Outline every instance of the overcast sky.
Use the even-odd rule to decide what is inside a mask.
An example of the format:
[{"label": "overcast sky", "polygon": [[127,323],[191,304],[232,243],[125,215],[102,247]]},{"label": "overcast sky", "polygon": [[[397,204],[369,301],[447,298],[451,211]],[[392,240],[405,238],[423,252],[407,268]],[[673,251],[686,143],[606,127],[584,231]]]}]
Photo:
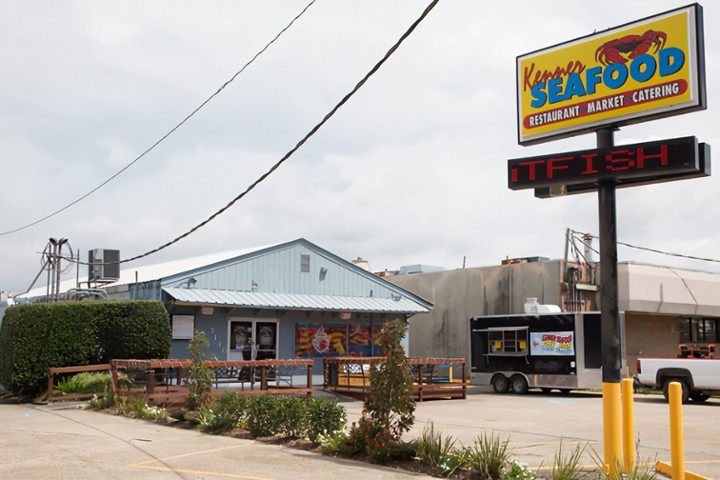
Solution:
[{"label": "overcast sky", "polygon": [[[495,265],[507,257],[564,257],[566,228],[598,236],[597,195],[587,194],[540,200],[530,190],[512,191],[507,188],[507,159],[595,147],[593,134],[526,147],[517,145],[515,86],[516,56],[688,4],[680,1],[511,1],[443,0],[369,82],[284,165],[237,204],[196,233],[157,254],[129,264],[125,268],[209,253],[282,243],[302,237],[346,259],[364,257],[374,272],[420,263],[451,269]],[[309,1],[22,1],[0,1],[0,179],[0,231],[5,232],[29,224],[77,200],[129,164],[214,93],[303,9]],[[86,262],[89,248],[119,249],[123,260],[152,250],[200,223],[246,188],[296,144],[359,81],[421,13],[430,1],[318,0],[283,36],[190,120],[139,161],[101,189],[54,217],[18,232],[0,236],[0,291],[23,292],[39,272],[42,252],[50,237],[66,238]],[[720,181],[717,176],[617,190],[618,241],[671,252],[720,260]],[[614,137],[617,145],[693,135],[719,150],[720,3],[704,2],[708,110],[622,128]],[[719,263],[656,254],[619,246],[619,259],[720,272]]]}]

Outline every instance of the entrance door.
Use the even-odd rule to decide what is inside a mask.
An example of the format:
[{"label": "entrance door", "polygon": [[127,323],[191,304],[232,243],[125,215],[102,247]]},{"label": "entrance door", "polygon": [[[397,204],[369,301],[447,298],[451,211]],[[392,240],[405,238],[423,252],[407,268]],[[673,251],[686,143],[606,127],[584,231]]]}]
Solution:
[{"label": "entrance door", "polygon": [[229,360],[253,360],[276,359],[277,355],[278,336],[277,321],[271,320],[237,319],[231,319],[229,323]]}]

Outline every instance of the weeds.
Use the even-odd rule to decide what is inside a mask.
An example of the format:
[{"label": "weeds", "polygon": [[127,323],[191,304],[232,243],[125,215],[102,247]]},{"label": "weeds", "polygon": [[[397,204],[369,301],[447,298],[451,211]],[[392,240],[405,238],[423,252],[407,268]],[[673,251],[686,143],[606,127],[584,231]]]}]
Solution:
[{"label": "weeds", "polygon": [[577,444],[573,452],[568,456],[563,456],[562,442],[561,440],[559,449],[554,458],[551,471],[553,480],[573,480],[577,478],[580,471],[582,470],[581,457],[585,450],[585,445]]},{"label": "weeds", "polygon": [[453,473],[456,469],[460,467],[460,462],[454,448],[456,440],[450,436],[443,437],[440,432],[435,432],[433,422],[424,428],[420,438],[416,441],[416,454],[419,459],[430,466],[439,470],[445,475]]},{"label": "weeds", "polygon": [[629,472],[624,472],[623,465],[617,465],[615,469],[611,471],[605,468],[604,461],[596,451],[591,448],[591,455],[599,470],[603,472],[604,477],[608,480],[657,480],[657,474],[654,466],[656,462],[647,460],[641,461],[639,457],[635,459],[633,468]]},{"label": "weeds", "polygon": [[155,406],[149,406],[144,398],[133,399],[131,398],[121,398],[116,402],[116,406],[119,413],[128,416],[139,419],[151,421],[155,422],[167,420],[167,411],[163,408]]},{"label": "weeds", "polygon": [[484,434],[478,437],[473,445],[462,449],[460,455],[462,468],[480,474],[483,478],[496,480],[502,478],[503,471],[510,462],[510,455],[507,450],[509,439],[501,442],[499,438],[493,435]]},{"label": "weeds", "polygon": [[100,397],[96,393],[93,397],[89,402],[88,407],[92,409],[99,410],[103,410],[111,407],[115,404],[115,400],[112,394],[109,390],[109,386],[106,386],[104,392]]}]

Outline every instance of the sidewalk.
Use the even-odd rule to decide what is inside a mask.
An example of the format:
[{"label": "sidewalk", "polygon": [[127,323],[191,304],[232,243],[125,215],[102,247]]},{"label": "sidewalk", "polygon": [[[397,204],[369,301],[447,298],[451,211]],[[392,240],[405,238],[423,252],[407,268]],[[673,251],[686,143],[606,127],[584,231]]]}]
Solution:
[{"label": "sidewalk", "polygon": [[[292,448],[174,428],[81,409],[78,405],[57,403],[44,406],[22,405],[0,405],[1,447],[0,478],[82,479],[86,478],[187,479],[237,478],[257,480],[292,478],[314,480],[347,478],[386,479],[431,478],[364,463],[333,458]],[[550,467],[557,452],[570,455],[578,444],[587,450],[582,460],[587,467],[596,467],[591,450],[602,456],[602,398],[598,393],[544,394],[532,392],[526,395],[498,395],[481,388],[472,388],[467,399],[425,401],[417,404],[414,427],[403,439],[417,438],[426,425],[434,424],[435,431],[456,439],[456,445],[471,445],[480,434],[487,433],[508,441],[508,452],[534,471],[539,467]],[[712,420],[720,415],[720,399],[714,398],[702,404],[691,403],[683,407],[686,470],[711,478],[720,478],[720,438],[713,433]],[[640,460],[653,464],[657,460],[669,461],[668,407],[661,395],[638,395],[635,399],[635,428]],[[349,423],[360,418],[363,402],[317,390],[316,397],[336,398],[346,410]]]},{"label": "sidewalk", "polygon": [[395,480],[431,478],[363,463],[333,458],[291,448],[248,440],[204,434],[196,431],[169,427],[83,409],[77,404],[56,404],[38,406],[25,405],[0,405],[0,422],[2,426],[0,478],[45,479],[135,479],[142,480],[231,478],[250,480],[280,480],[285,479],[314,480],[336,480],[344,478]]}]

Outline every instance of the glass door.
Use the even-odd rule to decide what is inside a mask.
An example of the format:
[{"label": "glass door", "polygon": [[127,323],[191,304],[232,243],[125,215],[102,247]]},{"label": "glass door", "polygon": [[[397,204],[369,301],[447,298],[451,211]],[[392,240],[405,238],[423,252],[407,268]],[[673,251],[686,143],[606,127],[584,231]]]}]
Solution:
[{"label": "glass door", "polygon": [[255,344],[255,360],[273,359],[277,359],[277,322],[262,322],[258,321],[254,323],[256,343]]},{"label": "glass door", "polygon": [[278,336],[277,321],[242,319],[231,319],[229,323],[229,348],[228,360],[253,360],[276,359],[277,355]]}]

